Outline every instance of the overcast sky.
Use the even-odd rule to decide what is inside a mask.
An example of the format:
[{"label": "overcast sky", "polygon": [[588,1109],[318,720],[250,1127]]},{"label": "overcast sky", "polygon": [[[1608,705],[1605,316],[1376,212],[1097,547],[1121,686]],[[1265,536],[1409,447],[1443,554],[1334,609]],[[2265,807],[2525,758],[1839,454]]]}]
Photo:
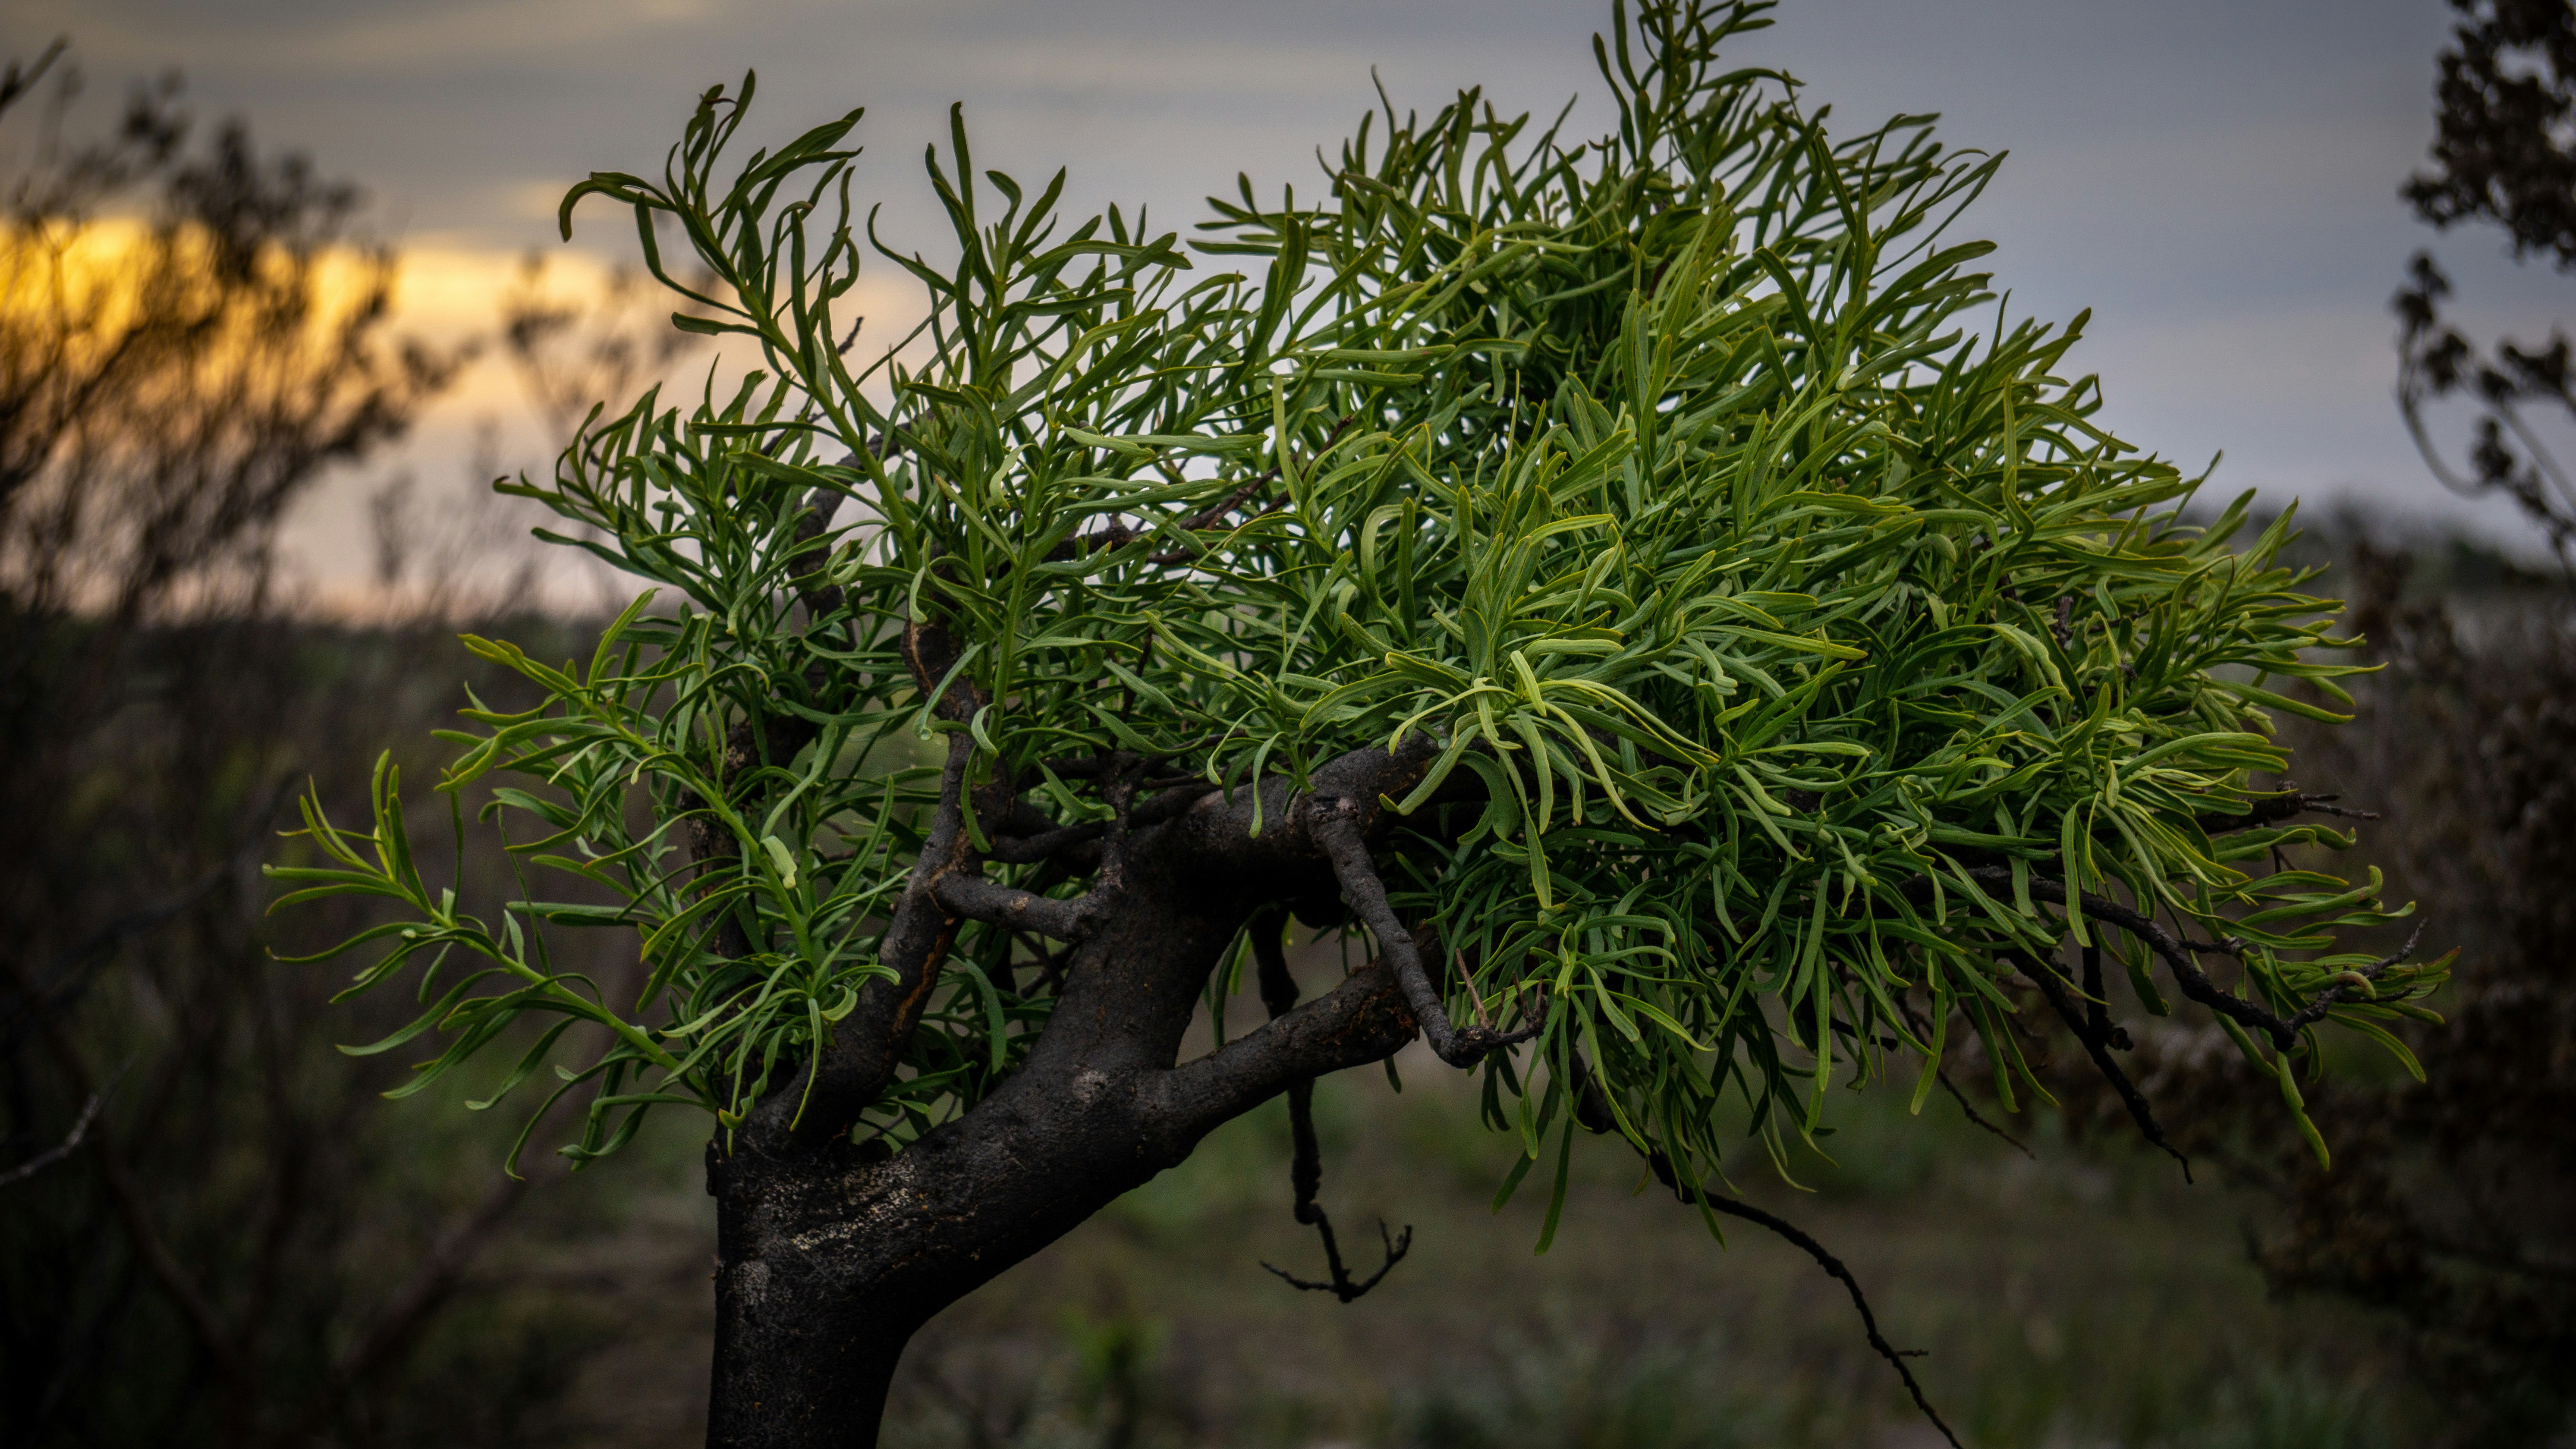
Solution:
[{"label": "overcast sky", "polygon": [[[0,13],[0,51],[21,55],[68,33],[104,105],[128,79],[178,65],[201,114],[244,113],[268,142],[298,147],[369,188],[381,217],[424,261],[415,315],[449,328],[474,321],[511,256],[554,242],[552,211],[565,186],[592,169],[655,170],[701,87],[759,71],[754,129],[774,137],[864,104],[862,189],[888,203],[889,230],[931,242],[918,160],[962,100],[981,164],[1035,179],[1069,165],[1068,206],[1145,202],[1170,226],[1197,220],[1200,198],[1247,171],[1268,190],[1315,176],[1314,147],[1338,142],[1372,99],[1372,65],[1399,104],[1433,108],[1470,82],[1515,112],[1600,95],[1586,40],[1609,11],[1583,0],[866,0],[15,0]],[[2409,219],[2394,194],[2429,139],[2433,60],[2449,24],[2440,0],[1788,0],[1740,55],[1796,74],[1807,102],[1857,126],[1896,112],[1941,112],[1950,145],[2010,152],[2001,176],[1963,225],[2002,243],[1992,264],[2017,313],[2096,316],[2073,365],[2102,376],[2115,431],[2194,467],[2223,449],[2219,483],[2320,502],[2345,495],[2459,514],[2427,480],[2392,409],[2389,297],[2411,252],[2430,245],[2453,271],[2470,322],[2542,332],[2576,281],[2507,264],[2493,232],[2432,233]],[[470,416],[511,406],[497,373],[450,406],[412,449],[419,467],[455,471]],[[337,567],[362,480],[315,505],[298,534],[307,556]],[[597,203],[575,245],[612,258],[632,235]],[[2509,509],[2461,514],[2510,535]]]}]

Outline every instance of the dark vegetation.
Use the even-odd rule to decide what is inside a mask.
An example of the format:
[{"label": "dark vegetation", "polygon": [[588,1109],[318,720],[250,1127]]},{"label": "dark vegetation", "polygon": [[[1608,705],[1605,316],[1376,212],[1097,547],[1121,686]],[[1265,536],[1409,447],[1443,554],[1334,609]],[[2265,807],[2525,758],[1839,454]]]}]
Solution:
[{"label": "dark vegetation", "polygon": [[[54,51],[7,74],[0,113],[20,157],[0,220],[0,757],[0,962],[0,1443],[497,1443],[568,1374],[588,1312],[543,1277],[477,1278],[478,1257],[515,1218],[520,1243],[549,1234],[527,1182],[491,1172],[509,1127],[387,1112],[379,1094],[408,1076],[398,1059],[339,1054],[373,1008],[332,1007],[328,976],[280,965],[321,923],[269,924],[259,863],[274,858],[289,792],[310,780],[328,797],[363,802],[366,780],[348,762],[419,739],[460,703],[459,676],[507,698],[510,682],[454,658],[449,610],[481,606],[545,636],[565,632],[508,601],[425,578],[380,625],[342,628],[314,618],[271,559],[278,520],[332,470],[364,461],[403,431],[462,361],[392,337],[386,313],[395,255],[365,234],[359,194],[228,124],[201,137],[171,81],[139,90],[104,135],[80,141],[77,73]],[[589,334],[577,320],[546,323],[519,344],[531,368],[578,369]],[[404,541],[417,530],[390,532],[386,583],[441,567]],[[481,844],[464,856],[467,885],[504,865]]]},{"label": "dark vegetation", "polygon": [[[2302,731],[2308,783],[2370,802],[2399,826],[2377,842],[2393,876],[2457,929],[2466,949],[2440,1031],[2413,1033],[2424,1077],[2342,1078],[2326,1089],[2344,1151],[2333,1174],[2309,1171],[2245,1116],[2209,1109],[2199,1130],[2292,1209],[2286,1227],[2259,1249],[2266,1275],[2283,1291],[2332,1293],[2373,1307],[2455,1414],[2446,1437],[2469,1444],[2526,1444],[2567,1430],[2576,1392],[2576,1148],[2576,864],[2576,488],[2550,443],[2576,415],[2567,337],[2554,325],[2542,345],[2504,340],[2485,353],[2440,316],[2449,286],[2427,252],[2394,302],[2401,321],[2399,403],[2436,479],[2460,492],[2503,491],[2555,553],[2557,568],[2524,573],[2501,590],[2450,596],[2418,586],[2411,552],[2355,540],[2345,581],[2353,624],[2384,668],[2362,695],[2361,724],[2341,733]],[[2403,199],[2428,224],[2501,229],[2516,257],[2576,268],[2576,7],[2559,0],[2451,0],[2460,22],[2440,59],[2432,165],[2403,187]],[[2444,402],[2471,415],[2468,469],[2445,461],[2431,417]],[[2216,1057],[2167,1040],[2176,1089],[2205,1094]]]},{"label": "dark vegetation", "polygon": [[2193,1130],[2242,1180],[2263,1186],[2290,1207],[2286,1225],[2262,1239],[2258,1259],[2279,1290],[2340,1294],[2379,1310],[2384,1329],[2410,1343],[2411,1368],[2456,1411],[2447,1437],[2468,1444],[2530,1444],[2566,1428],[2576,1391],[2564,1369],[2576,1341],[2576,1052],[2576,981],[2564,945],[2576,905],[2576,604],[2563,586],[2513,597],[2424,595],[2408,591],[2409,558],[2360,544],[2349,576],[2355,625],[2373,638],[2386,669],[2362,694],[2359,723],[2306,751],[2306,785],[2339,791],[2400,823],[2377,847],[2392,876],[2458,928],[2465,952],[2438,1029],[2409,1032],[2424,1073],[2351,1074],[2322,1087],[2320,1109],[2334,1115],[2335,1170],[2321,1173],[2257,1120],[2217,1105],[2231,1067],[2187,1033],[2161,1034],[2141,1048],[2166,1091],[2193,1104]]},{"label": "dark vegetation", "polygon": [[[2461,224],[2501,228],[2517,261],[2546,258],[2562,273],[2576,266],[2576,20],[2565,0],[2449,0],[2461,19],[2439,61],[2433,166],[2405,183],[2402,197],[2420,219],[2444,231]],[[2556,326],[2541,343],[2504,339],[2485,349],[2444,318],[2452,285],[2430,251],[2417,254],[2394,304],[2402,323],[2398,403],[2431,472],[2445,487],[2464,494],[2498,492],[2512,498],[2565,564],[2576,549],[2576,485],[2546,438],[2551,423],[2576,419],[2569,340]],[[2443,447],[2431,423],[2437,406],[2447,401],[2466,405],[2474,417],[2464,465]]]},{"label": "dark vegetation", "polygon": [[[631,1164],[574,1179],[531,1152],[528,1183],[494,1173],[522,1122],[449,1110],[472,1092],[441,1085],[388,1109],[408,1055],[343,1056],[406,1019],[401,1000],[330,1003],[338,973],[274,963],[376,918],[354,907],[272,921],[259,876],[287,790],[309,778],[335,815],[364,818],[376,750],[428,777],[464,680],[493,705],[536,702],[507,671],[456,651],[454,629],[509,630],[541,658],[588,653],[595,631],[442,577],[387,623],[335,627],[304,615],[267,556],[279,514],[335,465],[363,461],[414,417],[455,363],[389,338],[378,291],[323,297],[309,261],[360,236],[358,196],[228,131],[197,147],[168,87],[141,94],[118,131],[12,178],[11,285],[60,260],[45,238],[123,196],[163,222],[129,273],[157,307],[6,313],[0,349],[0,665],[0,917],[11,929],[0,1009],[0,1444],[683,1443],[706,1355],[705,1214],[691,1133],[648,1125]],[[2356,725],[2288,728],[2299,786],[2386,817],[2358,851],[2465,949],[2435,1027],[2397,1026],[2425,1078],[2355,1052],[2303,1089],[2332,1171],[2217,1027],[2147,1017],[2108,973],[2134,1048],[2120,1059],[2203,1184],[2186,1190],[2034,986],[2008,1030],[2063,1110],[2003,1112],[1981,1044],[1951,1045],[1959,1103],[1831,1094],[1818,1147],[1791,1165],[1812,1196],[1739,1175],[1748,1202],[1795,1218],[1846,1257],[1971,1444],[2543,1444],[2567,1432],[2576,1313],[2569,1179],[2576,1165],[2576,1000],[2563,949],[2576,915],[2576,664],[2565,576],[2448,539],[2414,547],[2326,530],[2304,546],[2332,563],[2382,673],[2354,683]],[[1348,1315],[1263,1276],[1260,1259],[1320,1277],[1319,1245],[1289,1217],[1293,1122],[1280,1100],[1220,1131],[1195,1158],[930,1324],[895,1383],[888,1442],[949,1446],[1281,1444],[1688,1446],[1854,1444],[1918,1422],[1811,1261],[1737,1224],[1722,1254],[1613,1141],[1579,1139],[1566,1180],[1572,1226],[1537,1260],[1544,1196],[1485,1211],[1516,1144],[1474,1127],[1475,1093],[1417,1048],[1401,1058],[1402,1098],[1370,1074],[1320,1083],[1308,1122],[1337,1166],[1325,1196],[1361,1276],[1377,1265],[1376,1213],[1416,1233],[1408,1261]],[[2546,167],[2505,175],[2565,113],[2566,6],[2460,4],[2467,28],[2445,72],[2443,169],[2409,190],[2431,221],[2502,220],[2531,251],[2554,247]],[[2487,410],[2463,485],[2508,487],[2563,556],[2570,517],[2542,437],[2517,410],[2565,401],[2564,343],[2483,358],[2438,323],[2439,273],[2424,261],[2406,295],[2409,420],[2450,399]],[[650,376],[660,345],[528,294],[504,332],[549,414]],[[636,963],[603,935],[572,934],[555,949],[632,999]],[[470,824],[459,887],[490,897],[513,890],[498,840]],[[1343,970],[1322,944],[1285,961],[1315,995]],[[1257,1021],[1266,992],[1247,970],[1231,1009]],[[435,822],[419,833],[431,885],[446,885]],[[6,87],[19,106],[46,99],[24,69]],[[1970,1122],[1968,1109],[2029,1144],[2036,1160]],[[389,546],[389,582],[428,567]]]}]

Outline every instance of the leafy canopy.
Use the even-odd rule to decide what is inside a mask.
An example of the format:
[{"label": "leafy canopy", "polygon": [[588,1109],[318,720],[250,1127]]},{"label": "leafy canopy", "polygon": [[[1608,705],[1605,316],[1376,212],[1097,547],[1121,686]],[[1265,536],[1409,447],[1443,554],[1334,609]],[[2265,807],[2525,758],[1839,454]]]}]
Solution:
[{"label": "leafy canopy", "polygon": [[[1764,24],[1762,3],[1649,0],[1594,45],[1619,125],[1581,142],[1464,93],[1433,116],[1368,114],[1312,199],[1221,199],[1190,245],[1116,209],[1071,225],[1054,211],[1064,173],[1034,191],[973,165],[963,124],[925,170],[955,234],[946,262],[891,248],[850,203],[853,113],[726,169],[753,88],[707,91],[659,180],[601,173],[572,191],[630,206],[647,265],[762,360],[737,392],[595,416],[549,483],[508,485],[583,527],[578,543],[652,584],[583,661],[548,667],[504,642],[468,639],[543,691],[525,712],[473,709],[442,793],[482,788],[532,880],[579,881],[592,904],[524,897],[482,915],[422,882],[390,769],[367,831],[307,820],[329,866],[285,871],[313,893],[374,891],[405,906],[353,991],[420,965],[421,1017],[375,1051],[444,1031],[432,1082],[527,1015],[555,1017],[500,1085],[533,1076],[572,1021],[608,1027],[606,1053],[558,1076],[592,1101],[577,1159],[611,1151],[654,1103],[701,1105],[727,1125],[796,1076],[856,1001],[940,790],[927,741],[968,731],[976,781],[1003,776],[1056,823],[1109,814],[1075,763],[1122,749],[1229,788],[1422,735],[1440,750],[1379,865],[1406,919],[1438,926],[1453,1017],[1546,1023],[1530,1051],[1486,1060],[1488,1119],[1524,1137],[1523,1174],[1572,1131],[1571,1054],[1583,1054],[1630,1137],[1698,1175],[1748,1128],[1774,1156],[1815,1125],[1829,1083],[1891,1075],[1890,1043],[1920,1051],[1916,1107],[1945,1052],[1978,1038],[2005,1099],[2040,1090],[2006,1028],[2012,971],[2069,939],[2119,956],[2147,1009],[2166,1009],[2146,939],[2063,906],[2088,890],[2236,952],[2234,997],[2285,1018],[2336,979],[2364,984],[2323,1016],[2375,1036],[2440,974],[2337,949],[2336,930],[2384,924],[2377,884],[2266,864],[2332,833],[2285,823],[2213,836],[2284,765],[2266,711],[2333,718],[2289,682],[2338,700],[2325,603],[2274,562],[2288,519],[2233,552],[2247,497],[2201,528],[2180,520],[2199,483],[2097,428],[2098,388],[2058,373],[2081,328],[2008,321],[1976,265],[1991,245],[1947,238],[1999,159],[1944,150],[1922,116],[1837,139],[1778,73],[1724,67],[1720,42]],[[1007,931],[964,922],[904,1070],[860,1128],[901,1142],[974,1102],[1044,1028],[1053,995]],[[632,1004],[547,965],[545,926],[632,927],[650,979]],[[853,362],[848,297],[863,263],[903,268],[927,295],[922,328]],[[907,621],[941,621],[984,708],[945,719],[900,652]],[[2312,1025],[2265,1040],[2220,1017],[2298,1111],[2293,1063],[2316,1052]],[[1079,889],[1060,864],[986,868],[1042,895]],[[673,243],[721,279],[703,294],[674,281]],[[1207,987],[1220,1013],[1248,951],[1240,939]],[[768,755],[783,719],[813,742]]]}]

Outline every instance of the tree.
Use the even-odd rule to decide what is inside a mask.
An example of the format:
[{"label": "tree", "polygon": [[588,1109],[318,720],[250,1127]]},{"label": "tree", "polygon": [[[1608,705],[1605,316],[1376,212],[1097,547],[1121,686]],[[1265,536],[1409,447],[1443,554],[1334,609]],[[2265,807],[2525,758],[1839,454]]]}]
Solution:
[{"label": "tree", "polygon": [[[177,77],[135,94],[113,136],[73,148],[59,141],[62,116],[80,93],[74,72],[55,87],[36,162],[10,181],[0,233],[0,459],[0,581],[12,609],[42,614],[77,606],[130,622],[210,584],[209,576],[258,555],[286,506],[334,466],[360,459],[403,433],[423,402],[446,383],[457,361],[385,336],[395,272],[393,251],[356,230],[357,187],[320,178],[302,155],[261,156],[242,122],[220,126],[200,156],[189,149],[190,121],[177,107]],[[24,72],[14,64],[0,86],[0,110],[27,97],[62,49],[57,46]],[[139,220],[102,213],[142,210]]]},{"label": "tree", "polygon": [[[2551,255],[2563,272],[2576,261],[2576,18],[2576,9],[2563,0],[2450,0],[2462,21],[2439,60],[2434,169],[2410,179],[2400,194],[2419,218],[2443,230],[2466,220],[2504,226],[2516,259]],[[2503,492],[2537,525],[2564,563],[2576,560],[2576,485],[2525,413],[2534,404],[2576,416],[2568,339],[2554,327],[2546,344],[2529,349],[2507,338],[2488,355],[2441,315],[2452,284],[2429,252],[2418,252],[2393,303],[2403,325],[2397,394],[2402,414],[2434,477],[2457,493]],[[2465,471],[2444,457],[2427,424],[2427,405],[2455,395],[2468,396],[2478,411]]]},{"label": "tree", "polygon": [[[502,1424],[564,1360],[529,1350],[492,1293],[468,1315],[489,1347],[441,1341],[476,1255],[525,1197],[528,1183],[436,1170],[460,1150],[418,1140],[372,1109],[400,1066],[332,1053],[323,1023],[349,1024],[318,975],[280,972],[269,953],[362,924],[357,912],[263,927],[257,862],[295,779],[310,772],[331,797],[363,799],[365,753],[424,727],[440,694],[420,686],[428,632],[347,633],[282,611],[270,547],[284,512],[341,467],[369,461],[434,397],[458,359],[406,345],[387,311],[397,257],[368,236],[357,190],[254,140],[245,125],[192,126],[174,78],[139,91],[104,135],[79,126],[77,74],[62,46],[0,73],[0,116],[28,139],[0,187],[0,751],[0,930],[0,1349],[0,1444],[417,1442],[404,1421],[435,1420],[442,1435]],[[484,1369],[469,1398],[422,1364],[441,1369]]]},{"label": "tree", "polygon": [[[596,413],[549,482],[510,484],[606,540],[584,545],[650,583],[585,660],[552,667],[501,640],[468,641],[544,689],[542,708],[472,711],[440,793],[507,822],[532,883],[480,906],[425,885],[390,766],[363,826],[305,817],[329,864],[286,870],[295,901],[356,892],[395,901],[353,990],[416,978],[426,1010],[379,1049],[444,1032],[433,1081],[531,1021],[493,1098],[539,1074],[569,1024],[596,1022],[615,1044],[557,1070],[588,1107],[577,1162],[611,1154],[657,1105],[707,1110],[720,1246],[711,1443],[869,1443],[902,1345],[928,1317],[1188,1153],[1217,1124],[1415,1039],[1483,1081],[1486,1120],[1524,1145],[1506,1188],[1561,1192],[1577,1132],[1616,1136],[1715,1231],[1728,1215],[1814,1241],[1718,1188],[1734,1142],[1785,1165],[1833,1089],[1910,1077],[1919,1107],[1950,1044],[1981,1040],[2005,1101],[2040,1087],[2005,1026],[2019,975],[2070,1022],[2152,1141],[2162,1133],[2116,1061],[2105,955],[2156,1013],[2171,991],[2212,1015],[2322,1149],[2299,1103],[2327,1023],[2382,1035],[2443,973],[2337,937],[2390,924],[2377,883],[2265,862],[2346,838],[2295,817],[2323,802],[2250,779],[2284,767],[2270,712],[2336,717],[2271,686],[2301,680],[2336,698],[2329,606],[2274,560],[2287,520],[2231,553],[2248,497],[2202,528],[2180,518],[2200,484],[2098,429],[2096,385],[2055,375],[2081,328],[1963,321],[1992,302],[1979,243],[1942,240],[1998,162],[1942,149],[1920,116],[1837,140],[1776,73],[1725,67],[1719,49],[1767,6],[1650,0],[1594,44],[1619,127],[1582,143],[1464,93],[1434,116],[1367,116],[1312,201],[1219,200],[1195,248],[1115,209],[1067,227],[1043,189],[974,168],[962,118],[924,164],[955,234],[953,261],[896,251],[850,211],[851,113],[725,170],[753,85],[706,92],[659,179],[602,172],[571,191],[631,207],[648,268],[671,283],[654,224],[664,218],[720,282],[682,293],[762,359],[737,390]],[[869,252],[921,283],[929,320],[867,361],[837,308]],[[548,928],[632,929],[652,976],[632,1007],[551,964]],[[1293,919],[1367,943],[1367,963],[1302,1003],[1281,950]],[[1323,1218],[1311,1138],[1300,1133],[1296,1213],[1323,1234],[1330,1292],[1364,1293]],[[1223,1006],[1249,975],[1271,1019],[1234,1035]],[[1202,1002],[1214,1048],[1178,1060]]]}]

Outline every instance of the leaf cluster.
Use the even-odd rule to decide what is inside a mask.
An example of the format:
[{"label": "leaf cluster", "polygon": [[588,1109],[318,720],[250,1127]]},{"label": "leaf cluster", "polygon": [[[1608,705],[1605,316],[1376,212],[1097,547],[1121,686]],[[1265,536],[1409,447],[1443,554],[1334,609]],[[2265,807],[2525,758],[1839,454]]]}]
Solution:
[{"label": "leaf cluster", "polygon": [[[545,693],[526,713],[476,712],[444,792],[510,776],[487,808],[542,824],[527,866],[585,882],[606,904],[509,901],[495,929],[418,886],[390,779],[369,832],[309,822],[343,859],[314,889],[377,891],[413,911],[360,989],[433,947],[487,962],[507,991],[451,984],[412,1028],[456,1034],[431,1074],[461,1062],[516,1013],[553,1012],[608,1028],[592,1154],[657,1101],[695,1101],[729,1122],[811,1060],[860,986],[941,792],[926,742],[971,737],[967,829],[981,853],[1001,834],[1109,820],[1091,763],[1121,750],[1225,791],[1422,736],[1439,752],[1379,858],[1405,917],[1437,928],[1453,1016],[1544,1023],[1530,1054],[1487,1061],[1487,1114],[1564,1177],[1577,1079],[1599,1080],[1624,1133],[1695,1180],[1747,1131],[1783,1160],[1837,1075],[1875,1081],[1898,1048],[1918,1052],[1917,1107],[1955,1041],[1980,1039],[2004,1099],[2045,1091],[2014,1045],[2014,964],[2073,943],[2118,955],[2148,1010],[2167,1009],[2147,944],[2058,903],[2089,891],[2226,945],[2236,996],[2286,1018],[2336,980],[2361,982],[2328,1019],[2374,1036],[2441,976],[2337,943],[2406,913],[2283,852],[2344,841],[2307,823],[2231,831],[2285,766],[2272,713],[2333,718],[2332,606],[2276,561],[2288,519],[2241,543],[2244,497],[2202,527],[2183,518],[2201,483],[2101,430],[2095,382],[2061,375],[2082,327],[2009,320],[1954,224],[1999,160],[1943,148],[1922,116],[1838,138],[1784,75],[1723,65],[1723,43],[1763,24],[1764,4],[1649,0],[1594,45],[1619,126],[1579,141],[1465,92],[1437,112],[1367,115],[1308,201],[1240,184],[1189,245],[1115,209],[1067,227],[1046,187],[975,169],[962,121],[924,167],[954,236],[950,260],[894,250],[851,207],[853,113],[719,176],[752,89],[708,91],[660,179],[601,174],[575,189],[629,206],[648,267],[676,288],[657,239],[667,226],[718,279],[680,325],[741,338],[762,364],[734,393],[596,414],[549,483],[512,485],[581,526],[566,537],[652,584],[584,666],[549,667],[480,640]],[[898,1142],[972,1103],[1045,1026],[1053,965],[1037,942],[965,921],[898,1082],[868,1121]],[[632,927],[653,971],[643,1000],[620,1010],[543,966],[543,924]],[[928,320],[854,369],[845,305],[864,259],[917,280]],[[2289,1099],[2316,1043],[2259,1041],[2227,1023]],[[962,645],[925,680],[905,656],[906,628],[931,620]],[[1041,896],[1083,885],[1061,858],[986,869]],[[1221,1002],[1249,954],[1240,941],[1209,987]]]}]

